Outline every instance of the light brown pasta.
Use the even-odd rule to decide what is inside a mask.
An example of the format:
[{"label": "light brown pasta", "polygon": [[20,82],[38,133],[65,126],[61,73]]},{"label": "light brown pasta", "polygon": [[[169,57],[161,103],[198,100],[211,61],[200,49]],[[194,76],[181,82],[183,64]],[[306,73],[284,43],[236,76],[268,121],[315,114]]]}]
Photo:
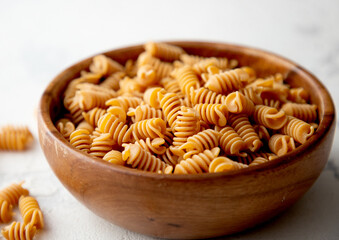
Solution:
[{"label": "light brown pasta", "polygon": [[193,107],[198,113],[201,120],[202,120],[208,124],[213,124],[222,127],[226,125],[228,117],[228,112],[227,107],[223,104],[197,104]]},{"label": "light brown pasta", "polygon": [[164,43],[151,42],[147,42],[149,43],[146,43],[144,47],[145,47],[146,52],[150,54],[155,57],[159,58],[166,61],[171,61],[178,60],[183,53],[184,55],[185,51],[180,47]]},{"label": "light brown pasta", "polygon": [[169,77],[165,77],[167,78],[163,78],[160,83],[161,83],[164,88],[167,92],[169,92],[177,94],[179,98],[184,98],[185,95],[181,92],[179,84],[177,80]]},{"label": "light brown pasta", "polygon": [[249,167],[248,166],[248,165],[236,162],[226,157],[217,157],[210,163],[209,170],[210,173],[222,172],[226,172],[240,169]]},{"label": "light brown pasta", "polygon": [[240,152],[246,149],[246,144],[243,140],[235,131],[232,127],[227,126],[221,129],[217,129],[218,131],[221,135],[219,139],[219,144],[221,148],[225,153],[225,154],[230,155],[242,156],[244,157],[248,155],[244,152]]},{"label": "light brown pasta", "polygon": [[255,111],[253,115],[254,120],[255,122],[264,126],[268,128],[276,130],[282,128],[285,124],[287,120],[287,118],[284,111],[279,111],[275,108],[270,107],[262,105],[256,105],[255,107]]},{"label": "light brown pasta", "polygon": [[127,75],[123,72],[118,72],[114,73],[108,77],[102,82],[100,84],[101,87],[109,89],[116,91],[118,91],[120,87],[120,86],[119,82]]},{"label": "light brown pasta", "polygon": [[[98,107],[96,107],[87,112],[83,112],[82,114],[86,122],[87,122],[94,127],[98,125],[98,121],[106,112],[106,110]],[[61,132],[60,129],[59,131]]]},{"label": "light brown pasta", "polygon": [[193,70],[190,66],[185,66],[183,67],[178,69],[175,75],[178,81],[180,89],[183,94],[188,95],[190,91],[191,88],[196,89],[200,88],[200,82],[197,76]]},{"label": "light brown pasta", "polygon": [[216,66],[217,64],[217,60],[214,58],[206,58],[208,59],[204,59],[196,63],[192,66],[193,71],[198,75],[200,75],[207,72],[208,67],[212,66]]},{"label": "light brown pasta", "polygon": [[103,158],[103,160],[104,160],[110,163],[118,165],[125,165],[125,161],[123,161],[122,156],[122,155],[121,151],[114,150],[110,150],[112,151],[107,152]]},{"label": "light brown pasta", "polygon": [[144,139],[146,140],[141,139],[136,141],[135,144],[139,145],[141,147],[145,150],[153,154],[160,155],[164,154],[166,151],[165,140],[162,138],[157,138],[153,139],[149,138]]},{"label": "light brown pasta", "polygon": [[188,159],[182,160],[176,165],[174,170],[174,174],[195,174],[199,173],[208,172],[209,168],[209,166],[212,160],[219,155],[220,149],[216,147],[210,150],[206,150],[202,152],[192,156]]},{"label": "light brown pasta", "polygon": [[92,73],[98,73],[107,76],[111,75],[113,73],[117,72],[124,71],[124,67],[122,65],[108,57],[107,57],[104,55],[98,55],[94,57],[93,56],[93,61],[89,68]]},{"label": "light brown pasta", "polygon": [[105,108],[106,108],[106,101],[116,96],[116,92],[110,92],[112,93],[107,92],[88,90],[81,90],[77,92],[77,93],[79,104],[80,109],[87,111],[92,109],[96,107]]},{"label": "light brown pasta", "polygon": [[70,141],[71,145],[72,145],[79,150],[86,152],[88,152],[90,148],[91,144],[90,132],[86,129],[77,129],[79,130],[75,130],[70,136]]},{"label": "light brown pasta", "polygon": [[8,223],[12,218],[13,213],[12,210],[12,205],[10,205],[8,201],[5,200],[0,197],[0,224],[3,223]]},{"label": "light brown pasta", "polygon": [[190,101],[193,105],[201,103],[217,104],[221,104],[225,103],[226,98],[227,97],[221,94],[218,94],[215,92],[205,88],[201,88],[194,90],[194,88],[191,88],[190,93],[188,96]]},{"label": "light brown pasta", "polygon": [[123,108],[125,112],[128,112],[129,107],[130,108],[134,108],[141,104],[142,99],[141,99],[138,97],[130,97],[118,96],[120,97],[110,99],[106,101],[106,105],[109,106],[118,106]]},{"label": "light brown pasta", "polygon": [[317,118],[317,107],[318,106],[309,104],[289,103],[285,103],[282,107],[282,109],[286,114],[297,118],[306,122],[314,122]]},{"label": "light brown pasta", "polygon": [[250,99],[238,91],[237,91],[227,95],[225,103],[229,112],[236,113],[238,114],[243,113],[251,116],[255,109],[254,104]]},{"label": "light brown pasta", "polygon": [[312,136],[314,132],[314,127],[309,124],[299,119],[289,116],[287,117],[287,121],[286,123],[281,130],[281,133],[289,136],[299,143],[304,144],[307,140],[308,138]]},{"label": "light brown pasta", "polygon": [[83,115],[82,116],[83,111],[80,107],[79,105],[78,96],[74,96],[69,106],[68,105],[68,109],[70,113],[73,123],[77,125],[79,123],[84,120]]},{"label": "light brown pasta", "polygon": [[256,105],[263,105],[263,101],[261,97],[260,96],[255,89],[251,87],[249,87],[245,88],[239,89],[239,92],[246,96],[248,98]]},{"label": "light brown pasta", "polygon": [[42,229],[44,226],[44,220],[42,212],[38,203],[36,199],[30,196],[21,196],[19,200],[19,207],[21,215],[25,225],[26,225],[30,224],[38,229]]},{"label": "light brown pasta", "polygon": [[250,165],[256,158],[261,157],[270,160],[272,160],[278,157],[273,153],[271,153],[260,151],[258,152],[254,152],[248,153],[246,157],[238,157],[237,160],[238,162]]},{"label": "light brown pasta", "polygon": [[134,117],[134,122],[138,122],[143,120],[155,118],[160,118],[166,121],[165,115],[164,114],[161,109],[157,109],[152,107],[149,105],[141,105],[134,109],[132,109],[130,108],[129,112],[126,114],[129,116]]},{"label": "light brown pasta", "polygon": [[271,160],[261,157],[257,157],[249,164],[249,168],[250,166],[254,166],[262,164],[267,162]]},{"label": "light brown pasta", "polygon": [[103,158],[106,154],[107,153],[112,150],[113,146],[114,146],[115,142],[113,139],[111,134],[109,133],[102,133],[101,135],[93,139],[89,152],[89,154],[96,157]]},{"label": "light brown pasta", "polygon": [[266,127],[265,127],[262,125],[254,125],[253,127],[256,132],[261,140],[265,140],[267,143],[270,138],[270,134]]},{"label": "light brown pasta", "polygon": [[271,151],[277,155],[277,156],[281,156],[286,154],[291,151],[295,149],[295,145],[294,140],[292,137],[285,135],[278,134],[274,134],[269,140],[268,144]]},{"label": "light brown pasta", "polygon": [[288,100],[293,101],[291,102],[302,103],[307,103],[309,100],[309,93],[303,88],[290,88],[288,94]]},{"label": "light brown pasta", "polygon": [[237,90],[243,87],[245,82],[249,81],[250,77],[248,73],[242,69],[238,68],[238,69],[231,70],[223,72],[224,73],[216,74],[212,75],[206,83],[204,87],[205,87],[217,93],[229,93],[233,91]]},{"label": "light brown pasta", "polygon": [[247,115],[243,114],[235,115],[237,114],[231,114],[229,117],[229,124],[245,142],[246,146],[250,151],[254,152],[259,150],[263,145],[259,137],[255,131],[248,118]]},{"label": "light brown pasta", "polygon": [[161,108],[160,101],[158,95],[158,93],[161,93],[162,95],[166,94],[166,90],[164,88],[158,87],[153,87],[155,88],[150,88],[146,90],[143,96],[143,99],[146,104],[148,104],[152,107],[157,109]]},{"label": "light brown pasta", "polygon": [[10,205],[15,206],[18,204],[19,199],[21,196],[25,196],[29,194],[29,191],[26,189],[22,187],[23,182],[18,184],[16,183],[14,183],[8,186],[0,191],[0,198],[8,202]]},{"label": "light brown pasta", "polygon": [[181,107],[181,102],[178,96],[174,93],[169,93],[163,94],[159,92],[158,95],[160,102],[160,103],[162,110],[166,117],[167,121],[169,125],[172,129],[173,131],[175,124],[175,122],[179,113],[179,111]]},{"label": "light brown pasta", "polygon": [[34,237],[36,233],[36,227],[31,224],[26,225],[19,222],[12,222],[11,225],[8,226],[2,229],[1,232],[5,239],[10,240],[32,240]]},{"label": "light brown pasta", "polygon": [[131,132],[135,140],[150,138],[152,139],[159,138],[164,138],[165,136],[166,128],[166,124],[164,120],[160,118],[153,118],[151,119],[143,120],[135,123],[130,126],[129,132]]},{"label": "light brown pasta", "polygon": [[156,72],[151,65],[150,65],[147,64],[140,67],[137,72],[137,76],[136,80],[141,86],[146,87],[152,85],[153,85],[159,81],[156,76]]},{"label": "light brown pasta", "polygon": [[29,130],[28,127],[16,127],[11,125],[7,125],[0,128],[0,152],[1,150],[14,151],[21,151],[27,149],[33,140],[33,136]]},{"label": "light brown pasta", "polygon": [[164,172],[166,167],[169,166],[166,164],[158,158],[142,148],[140,145],[136,144],[126,144],[125,147],[124,151],[122,152],[123,160],[125,161],[134,168],[141,169],[145,171],[154,172],[156,173],[160,171]]},{"label": "light brown pasta", "polygon": [[70,120],[66,118],[61,118],[63,119],[59,119],[56,123],[56,127],[57,129],[62,135],[66,140],[69,140],[70,135],[75,129],[74,123],[70,121]]}]

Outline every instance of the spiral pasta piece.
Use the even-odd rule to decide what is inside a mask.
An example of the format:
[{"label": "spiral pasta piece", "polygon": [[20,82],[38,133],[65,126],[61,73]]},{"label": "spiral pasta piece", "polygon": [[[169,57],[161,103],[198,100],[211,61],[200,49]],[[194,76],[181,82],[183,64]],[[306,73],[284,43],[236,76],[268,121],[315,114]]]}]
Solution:
[{"label": "spiral pasta piece", "polygon": [[152,172],[156,172],[156,173],[160,171],[164,172],[166,168],[168,165],[166,164],[158,158],[142,148],[140,145],[136,144],[126,144],[125,147],[124,151],[122,152],[123,160],[125,161],[134,168],[140,169],[146,171]]},{"label": "spiral pasta piece", "polygon": [[90,148],[91,144],[90,132],[86,129],[77,129],[79,130],[75,130],[70,136],[70,143],[77,149],[86,152],[88,152]]},{"label": "spiral pasta piece", "polygon": [[169,77],[174,68],[172,64],[165,62],[163,62],[158,59],[153,57],[149,54],[147,53],[143,53],[145,54],[140,54],[138,58],[138,65],[139,67],[147,64],[152,66],[153,68],[156,72],[156,77],[157,81],[159,81],[165,77]]},{"label": "spiral pasta piece", "polygon": [[163,78],[160,83],[161,83],[164,88],[167,92],[169,92],[177,94],[179,98],[184,98],[185,95],[181,92],[179,84],[177,80],[169,77],[165,77],[167,78]]},{"label": "spiral pasta piece", "polygon": [[70,104],[67,109],[69,110],[72,120],[73,123],[76,124],[77,124],[84,120],[83,115],[82,116],[83,111],[80,107],[79,105],[78,96],[74,96]]},{"label": "spiral pasta piece", "polygon": [[221,135],[219,139],[219,145],[222,149],[227,155],[233,155],[242,156],[244,157],[248,155],[244,152],[240,152],[246,149],[246,144],[242,138],[238,135],[232,127],[227,126],[218,131]]},{"label": "spiral pasta piece", "polygon": [[267,128],[262,125],[257,125],[259,124],[253,126],[253,127],[255,131],[259,137],[259,139],[266,140],[264,141],[268,142],[270,138],[270,134],[267,129]]},{"label": "spiral pasta piece", "polygon": [[161,108],[160,102],[158,97],[158,93],[161,93],[162,95],[166,94],[166,90],[164,88],[158,87],[154,87],[146,90],[143,97],[144,102],[152,107],[157,109]]},{"label": "spiral pasta piece", "polygon": [[65,139],[69,140],[70,135],[75,129],[75,128],[74,124],[70,120],[66,118],[61,118],[63,119],[59,119],[56,123],[56,127],[57,129],[62,135]]},{"label": "spiral pasta piece", "polygon": [[152,107],[148,105],[141,105],[134,109],[130,109],[128,113],[126,114],[129,116],[134,117],[134,122],[138,122],[143,120],[155,118],[160,118],[166,121],[165,115],[164,114],[161,109],[157,109]]},{"label": "spiral pasta piece", "polygon": [[131,133],[132,132],[128,131],[128,126],[126,125],[113,115],[110,113],[106,113],[106,114],[102,116],[99,120],[98,125],[98,129],[99,129],[101,133],[108,133],[112,136],[113,142],[113,144],[118,144],[120,147],[123,143],[130,142],[132,139]]},{"label": "spiral pasta piece", "polygon": [[92,126],[94,127],[98,125],[98,122],[101,116],[102,117],[106,112],[106,110],[98,107],[96,107],[87,112],[83,112],[82,114],[86,122],[87,122]]},{"label": "spiral pasta piece", "polygon": [[137,76],[136,80],[141,86],[146,87],[152,85],[154,85],[158,81],[160,80],[156,78],[156,72],[153,68],[152,66],[147,64],[140,67],[137,72]]},{"label": "spiral pasta piece", "polygon": [[285,135],[278,134],[274,134],[269,140],[268,144],[271,151],[277,155],[277,156],[281,156],[286,154],[291,151],[295,149],[295,145],[294,140],[292,137]]},{"label": "spiral pasta piece", "polygon": [[0,150],[19,151],[25,150],[30,144],[33,140],[33,136],[29,130],[28,127],[16,127],[9,125],[0,128]]},{"label": "spiral pasta piece", "polygon": [[216,58],[206,58],[208,59],[204,59],[196,63],[192,66],[193,71],[198,75],[200,75],[207,72],[208,67],[212,66],[216,66],[217,64],[217,62]]},{"label": "spiral pasta piece", "polygon": [[184,160],[182,160],[176,165],[174,170],[174,174],[195,174],[199,173],[208,172],[210,164],[214,158],[218,156],[220,151],[220,148],[216,147],[210,150],[206,150],[191,157]]},{"label": "spiral pasta piece", "polygon": [[138,97],[130,97],[118,96],[120,97],[110,99],[106,101],[106,105],[109,106],[118,106],[123,108],[125,112],[127,112],[129,108],[135,108],[139,105],[141,104],[142,99],[141,99]]},{"label": "spiral pasta piece", "polygon": [[247,147],[250,151],[254,152],[260,149],[263,145],[259,137],[255,131],[248,118],[247,115],[243,114],[236,115],[232,113],[229,117],[229,124],[237,133],[244,141]]},{"label": "spiral pasta piece", "polygon": [[309,100],[309,93],[303,88],[290,88],[288,94],[288,100],[298,103],[307,103]]},{"label": "spiral pasta piece", "polygon": [[248,165],[236,162],[226,157],[217,157],[210,163],[209,170],[210,173],[222,172],[226,172],[240,169],[249,167],[248,166]]},{"label": "spiral pasta piece", "polygon": [[94,127],[90,124],[84,120],[83,121],[79,123],[75,130],[81,129],[85,129],[89,131],[91,133],[94,131]]},{"label": "spiral pasta piece", "polygon": [[161,59],[167,61],[172,61],[180,59],[180,56],[186,52],[180,47],[164,43],[149,42],[145,44],[144,47],[147,53],[151,54],[153,56]]},{"label": "spiral pasta piece", "polygon": [[255,159],[259,157],[264,158],[269,160],[273,160],[273,159],[277,158],[277,155],[273,154],[275,153],[270,153],[261,151],[259,152],[252,152],[248,153],[246,157],[238,157],[237,160],[238,162],[250,165]]},{"label": "spiral pasta piece", "polygon": [[257,105],[256,104],[255,109],[253,116],[255,122],[264,126],[268,128],[276,130],[282,128],[285,124],[287,121],[287,117],[284,111],[279,111],[275,108],[270,107],[262,105]]},{"label": "spiral pasta piece", "polygon": [[225,103],[229,112],[240,114],[243,113],[243,114],[252,115],[255,109],[254,107],[254,103],[247,97],[238,91],[237,91],[227,95]]},{"label": "spiral pasta piece", "polygon": [[206,149],[211,149],[218,146],[219,145],[220,133],[214,130],[210,129],[209,129],[198,133],[188,138],[186,143],[182,145],[181,145],[179,149],[185,150],[187,152],[184,156],[184,160],[185,159],[189,157],[194,154],[197,154],[202,152]]},{"label": "spiral pasta piece", "polygon": [[102,158],[110,151],[111,151],[115,143],[110,133],[102,133],[101,135],[93,139],[89,152],[90,155],[97,157]]},{"label": "spiral pasta piece", "polygon": [[18,204],[19,199],[21,196],[25,196],[29,194],[29,191],[21,186],[23,183],[16,184],[18,183],[14,183],[5,188],[0,191],[0,199],[2,199],[6,201],[11,205],[14,206]]},{"label": "spiral pasta piece", "polygon": [[243,87],[245,82],[249,81],[250,77],[248,73],[244,70],[239,68],[238,69],[230,70],[219,74],[215,74],[211,76],[205,84],[205,87],[212,91],[216,92],[217,93],[228,93],[239,89]]},{"label": "spiral pasta piece", "polygon": [[153,154],[160,155],[164,154],[166,150],[165,141],[163,138],[156,138],[154,139],[146,138],[146,140],[141,139],[136,141],[135,144],[139,145],[141,147],[145,150]]},{"label": "spiral pasta piece", "polygon": [[226,96],[222,95],[223,94],[218,94],[215,92],[205,88],[201,88],[194,90],[194,88],[191,88],[190,93],[188,96],[188,97],[190,101],[193,105],[201,103],[218,104],[224,104],[226,100]]},{"label": "spiral pasta piece", "polygon": [[104,155],[103,160],[104,160],[110,163],[118,165],[123,165],[121,166],[125,165],[125,161],[122,158],[122,153],[120,151],[114,150],[112,150],[108,152]]},{"label": "spiral pasta piece", "polygon": [[120,86],[119,82],[127,75],[123,72],[119,72],[121,71],[114,73],[108,77],[103,81],[101,82],[99,86],[116,91],[118,91],[120,87]]},{"label": "spiral pasta piece", "polygon": [[317,107],[318,106],[309,104],[289,103],[285,103],[282,107],[282,109],[286,114],[297,118],[306,122],[314,122],[317,118]]},{"label": "spiral pasta piece", "polygon": [[116,92],[110,92],[112,93],[107,92],[88,90],[81,90],[77,92],[79,104],[80,109],[87,111],[92,109],[96,107],[105,108],[106,106],[106,101],[116,96]]},{"label": "spiral pasta piece", "polygon": [[164,120],[159,118],[152,118],[154,119],[149,119],[140,121],[135,123],[130,126],[130,130],[128,131],[132,132],[132,134],[135,140],[150,138],[152,139],[157,138],[164,138],[165,136],[166,128],[166,124]]},{"label": "spiral pasta piece", "polygon": [[0,197],[0,224],[9,222],[12,218],[13,213],[12,212],[12,205],[9,204],[8,201],[5,200]]},{"label": "spiral pasta piece", "polygon": [[198,116],[198,115],[194,110],[194,109],[182,106],[179,112],[176,123],[174,129],[174,134],[173,143],[172,143],[174,147],[179,147],[185,143],[186,143],[187,139],[197,133],[200,129],[200,122]]},{"label": "spiral pasta piece", "polygon": [[159,92],[158,95],[160,102],[160,103],[162,110],[166,117],[167,121],[169,125],[172,129],[173,131],[175,124],[175,122],[179,113],[179,111],[181,107],[181,102],[178,96],[174,93],[169,93],[163,94]]},{"label": "spiral pasta piece", "polygon": [[256,105],[263,105],[263,101],[262,99],[255,89],[251,87],[247,87],[245,88],[239,89],[240,94],[241,93],[249,99]]},{"label": "spiral pasta piece", "polygon": [[262,164],[267,162],[271,160],[261,157],[257,157],[249,164],[249,168],[250,166],[254,166]]},{"label": "spiral pasta piece", "polygon": [[30,224],[38,229],[42,229],[44,226],[44,221],[42,212],[38,203],[36,199],[30,196],[21,196],[19,200],[19,209],[25,225],[26,225]]},{"label": "spiral pasta piece", "polygon": [[307,139],[313,135],[314,131],[314,127],[307,123],[301,120],[291,116],[286,117],[288,118],[286,123],[280,131],[281,133],[289,136],[299,143],[304,144],[307,140]]},{"label": "spiral pasta piece", "polygon": [[94,57],[93,56],[93,61],[89,68],[92,73],[97,73],[107,76],[111,75],[113,73],[120,71],[124,71],[124,67],[119,63],[104,55],[98,55]]},{"label": "spiral pasta piece", "polygon": [[281,103],[279,100],[271,99],[266,99],[268,98],[264,99],[263,100],[263,105],[274,108],[279,109],[280,109]]},{"label": "spiral pasta piece", "polygon": [[188,95],[190,92],[191,87],[194,89],[196,89],[200,87],[200,82],[197,76],[193,70],[192,67],[188,66],[184,66],[184,67],[178,69],[175,75],[182,93],[186,95]]},{"label": "spiral pasta piece", "polygon": [[179,161],[183,158],[179,156],[174,154],[171,150],[170,148],[167,148],[164,154],[160,155],[158,155],[158,159],[159,157],[162,161],[171,166],[174,166],[179,163]]},{"label": "spiral pasta piece", "polygon": [[1,230],[1,232],[5,239],[10,240],[32,240],[34,237],[36,233],[36,227],[31,224],[26,225],[19,222],[12,222],[12,224],[8,226]]},{"label": "spiral pasta piece", "polygon": [[216,67],[217,67],[224,70],[229,69],[235,68],[238,64],[238,62],[236,59],[232,59],[228,60],[228,58],[220,57],[204,57],[193,55],[186,54],[182,54],[180,57],[180,60],[186,64],[191,65],[191,66],[201,61],[206,60],[211,60],[211,59],[216,62]]},{"label": "spiral pasta piece", "polygon": [[198,113],[201,120],[202,120],[208,124],[213,124],[222,127],[226,125],[228,117],[228,112],[227,107],[223,104],[208,104],[204,103],[206,104],[197,104],[193,107]]}]

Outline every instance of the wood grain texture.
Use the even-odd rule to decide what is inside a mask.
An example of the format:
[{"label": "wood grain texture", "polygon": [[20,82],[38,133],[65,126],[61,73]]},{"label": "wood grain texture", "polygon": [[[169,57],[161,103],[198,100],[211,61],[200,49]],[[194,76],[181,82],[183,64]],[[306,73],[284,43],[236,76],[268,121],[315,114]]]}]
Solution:
[{"label": "wood grain texture", "polygon": [[[284,58],[262,50],[222,43],[192,42],[170,42],[184,48],[188,53],[197,55],[236,58],[241,66],[246,65],[253,67],[261,77],[279,72],[287,76],[287,82],[294,87],[301,86],[311,93],[311,102],[318,105],[320,120],[319,127],[314,135],[303,145],[287,155],[258,166],[226,173],[187,175],[161,175],[113,165],[74,149],[62,136],[53,124],[61,110],[62,93],[70,81],[79,75],[81,70],[88,69],[91,57],[61,72],[48,86],[41,99],[38,118],[40,144],[53,171],[67,189],[82,203],[95,213],[113,223],[133,231],[152,236],[176,239],[194,239],[212,237],[235,233],[257,225],[272,218],[285,210],[298,200],[312,185],[318,177],[327,162],[333,140],[335,125],[335,112],[333,102],[326,89],[315,76],[296,64]],[[123,64],[130,57],[136,59],[144,48],[140,45],[111,51],[104,54]]]}]

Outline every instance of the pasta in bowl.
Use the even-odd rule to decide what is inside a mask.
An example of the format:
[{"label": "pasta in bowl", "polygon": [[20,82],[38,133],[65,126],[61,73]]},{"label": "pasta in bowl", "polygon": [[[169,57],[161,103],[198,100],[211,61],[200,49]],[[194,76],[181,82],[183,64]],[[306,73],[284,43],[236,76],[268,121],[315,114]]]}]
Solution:
[{"label": "pasta in bowl", "polygon": [[220,43],[190,42],[152,43],[119,49],[87,59],[67,69],[55,78],[43,94],[40,107],[39,132],[41,145],[52,168],[65,187],[93,212],[114,223],[134,231],[149,235],[170,238],[205,238],[234,233],[256,225],[271,218],[286,209],[302,196],[317,178],[326,163],[333,138],[334,128],[334,109],[332,100],[325,88],[313,75],[291,61],[267,52],[251,48]]}]

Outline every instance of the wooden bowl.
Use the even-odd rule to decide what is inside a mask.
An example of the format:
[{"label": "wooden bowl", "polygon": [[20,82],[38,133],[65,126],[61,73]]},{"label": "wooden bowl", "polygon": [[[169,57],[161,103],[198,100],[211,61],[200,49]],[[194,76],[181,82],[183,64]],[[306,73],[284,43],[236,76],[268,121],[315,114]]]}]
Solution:
[{"label": "wooden bowl", "polygon": [[[253,67],[261,77],[279,72],[286,75],[288,83],[293,87],[302,86],[311,94],[311,102],[318,106],[320,121],[319,127],[314,135],[306,143],[287,155],[258,166],[227,173],[209,173],[193,175],[166,175],[151,173],[114,165],[92,157],[72,147],[52,125],[62,108],[62,94],[69,82],[80,74],[81,70],[88,69],[91,58],[81,61],[62,72],[53,80],[42,95],[39,111],[39,130],[40,144],[51,167],[64,186],[82,203],[96,214],[115,224],[136,232],[157,237],[177,239],[192,239],[214,237],[238,232],[264,222],[282,212],[296,202],[312,185],[320,174],[328,159],[333,139],[335,127],[335,114],[334,105],[328,92],[316,77],[298,65],[280,56],[257,49],[229,44],[200,42],[170,42],[184,48],[188,53],[205,56],[217,56],[237,59],[241,65],[247,65]],[[135,59],[143,50],[142,44],[110,51],[104,54],[122,63],[131,58]]]}]

